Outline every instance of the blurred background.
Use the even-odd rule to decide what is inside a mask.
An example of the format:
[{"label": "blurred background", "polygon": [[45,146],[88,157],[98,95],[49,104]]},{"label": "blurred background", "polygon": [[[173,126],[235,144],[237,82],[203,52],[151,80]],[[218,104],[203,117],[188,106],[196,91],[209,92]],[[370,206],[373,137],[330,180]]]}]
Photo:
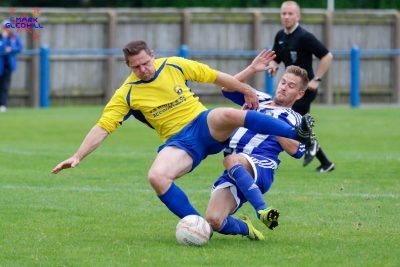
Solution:
[{"label": "blurred background", "polygon": [[[180,8],[191,7],[280,7],[282,1],[276,0],[204,0],[200,1],[190,0],[171,0],[167,1],[161,0],[116,0],[112,1],[106,0],[61,0],[57,1],[47,0],[3,0],[0,6],[21,6],[34,7],[38,6],[47,7],[141,7],[176,7]],[[333,1],[327,0],[303,0],[297,1],[302,7],[309,8],[327,8],[329,2],[334,2],[335,8],[340,9],[358,8],[367,9],[398,9],[400,6],[400,2],[396,0],[355,0],[351,1],[343,0],[337,0]]]},{"label": "blurred background", "polygon": [[[104,104],[129,74],[129,69],[123,64],[121,48],[130,40],[143,39],[154,49],[158,57],[177,55],[201,61],[227,73],[234,74],[246,66],[258,51],[272,46],[275,34],[281,28],[279,10],[282,1],[252,0],[213,1],[209,0],[199,1],[173,0],[169,1],[119,0],[112,1],[90,0],[51,1],[47,0],[26,1],[8,0],[0,3],[0,14],[4,21],[12,17],[38,17],[38,28],[22,29],[19,33],[25,47],[24,52],[18,55],[19,65],[13,76],[10,93],[9,106],[41,107],[77,104]],[[329,105],[351,105],[352,90],[358,90],[360,104],[400,105],[400,1],[391,0],[321,1],[302,0],[298,2],[302,8],[301,24],[325,44],[333,52],[334,60],[328,74],[323,79],[317,103]],[[210,85],[191,84],[192,89],[207,102],[220,102],[219,89]],[[282,67],[276,79],[272,79],[260,73],[249,83],[254,87],[271,92],[282,72]]]}]

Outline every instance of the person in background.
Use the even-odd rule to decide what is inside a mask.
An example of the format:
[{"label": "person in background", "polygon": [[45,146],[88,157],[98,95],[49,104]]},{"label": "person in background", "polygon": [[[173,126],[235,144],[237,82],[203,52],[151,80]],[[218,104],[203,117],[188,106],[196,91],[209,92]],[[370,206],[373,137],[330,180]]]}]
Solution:
[{"label": "person in background", "polygon": [[[280,16],[283,27],[276,35],[274,41],[273,49],[276,54],[276,58],[269,64],[272,68],[271,73],[274,77],[278,68],[279,63],[283,62],[285,66],[295,65],[307,70],[310,81],[304,96],[293,104],[293,110],[303,115],[310,112],[310,107],[317,95],[319,85],[324,75],[328,70],[331,64],[333,57],[331,52],[312,34],[299,25],[300,15],[300,6],[294,1],[286,1],[282,3]],[[316,139],[315,142],[306,147],[303,166],[307,166],[316,156],[320,162],[320,166],[315,170],[318,172],[329,172],[335,169],[334,163],[329,160]],[[318,67],[314,73],[312,66],[313,59],[313,55],[320,59]]]},{"label": "person in background", "polygon": [[7,103],[8,99],[12,72],[16,71],[17,65],[17,54],[21,52],[23,48],[23,45],[19,36],[9,28],[6,26],[11,24],[9,21],[5,21],[1,24],[0,49],[0,112],[7,112]]}]

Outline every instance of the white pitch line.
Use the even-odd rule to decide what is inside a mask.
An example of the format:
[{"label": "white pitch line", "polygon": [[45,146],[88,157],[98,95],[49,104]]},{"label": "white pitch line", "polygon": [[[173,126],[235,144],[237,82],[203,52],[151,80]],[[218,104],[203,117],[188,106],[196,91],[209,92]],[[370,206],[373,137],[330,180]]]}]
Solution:
[{"label": "white pitch line", "polygon": [[300,195],[305,196],[322,197],[326,196],[337,197],[351,197],[370,198],[399,198],[399,195],[397,194],[392,193],[382,194],[360,193],[344,192],[340,193],[332,192],[324,192],[326,193],[318,192],[309,192],[301,193],[285,191],[276,192],[272,192],[267,194],[275,194],[280,195],[278,194],[289,195]]},{"label": "white pitch line", "polygon": [[[153,193],[155,192],[151,189],[119,188],[111,187],[65,187],[55,186],[51,187],[41,186],[8,185],[0,185],[0,190],[18,190],[41,191],[39,192],[46,191],[50,192],[57,191],[86,192],[116,192],[139,193]],[[309,192],[301,193],[293,191],[271,191],[266,194],[273,195],[292,195],[301,196],[324,197],[345,197],[368,198],[392,198],[396,199],[400,197],[399,194],[392,193],[380,194],[362,193],[344,192],[340,193],[332,192]],[[203,190],[184,189],[185,192],[190,193],[210,193],[210,190],[202,189]]]},{"label": "white pitch line", "polygon": [[[348,160],[387,160],[392,161],[390,160],[400,161],[400,154],[398,151],[386,152],[378,152],[371,154],[363,154],[363,153],[347,151],[345,154],[339,154],[342,160]],[[65,150],[54,150],[24,149],[12,148],[14,147],[0,146],[0,152],[3,153],[19,155],[41,155],[46,156],[57,155],[69,155],[70,151],[65,152]],[[152,149],[147,149],[143,151],[139,152],[128,150],[130,151],[122,150],[124,151],[118,150],[106,149],[101,151],[97,151],[95,155],[102,156],[112,156],[116,157],[133,156],[152,156],[156,155],[157,148],[156,146]],[[138,150],[138,148],[136,147],[133,149]]]},{"label": "white pitch line", "polygon": [[[3,148],[0,148],[0,153],[7,154],[29,156],[33,155],[38,156],[67,156],[71,153],[69,152],[57,151],[52,151],[44,150],[46,151],[34,150],[23,150]],[[129,157],[144,157],[155,156],[156,154],[156,149],[153,150],[155,151],[145,151],[141,152],[129,151],[100,151],[95,153],[94,155],[100,157],[122,157],[120,158]]]}]

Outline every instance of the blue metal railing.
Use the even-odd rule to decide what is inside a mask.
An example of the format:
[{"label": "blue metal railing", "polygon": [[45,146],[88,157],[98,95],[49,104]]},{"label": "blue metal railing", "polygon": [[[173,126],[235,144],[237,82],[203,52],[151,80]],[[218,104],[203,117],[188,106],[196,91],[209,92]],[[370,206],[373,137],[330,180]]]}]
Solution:
[{"label": "blue metal railing", "polygon": [[360,103],[360,63],[361,59],[360,50],[357,46],[354,45],[351,50],[350,54],[351,62],[351,72],[350,93],[350,103],[351,107],[355,108],[359,107]]},{"label": "blue metal railing", "polygon": [[39,85],[40,91],[39,89],[40,98],[39,96],[40,107],[44,108],[48,108],[50,104],[50,51],[47,46],[43,46],[40,50],[40,87]]},{"label": "blue metal railing", "polygon": [[[50,54],[67,55],[121,55],[121,49],[115,49],[50,49],[44,45],[40,50],[27,50],[23,51],[23,55],[39,55],[40,82],[40,107],[45,108],[50,106]],[[350,92],[350,99],[349,99],[351,107],[356,108],[360,106],[360,64],[362,55],[400,55],[400,49],[384,50],[360,50],[357,46],[353,46],[350,50],[334,50],[331,52],[335,55],[345,55],[350,56],[351,73]],[[216,50],[210,50],[206,51],[198,50],[190,50],[187,45],[182,45],[179,50],[157,50],[155,51],[158,56],[171,56],[176,55],[187,58],[193,57],[206,56],[244,57],[255,57],[260,51],[252,50],[236,50],[232,51]],[[267,72],[265,72],[265,86],[266,92],[273,96],[274,93],[274,78]]]}]

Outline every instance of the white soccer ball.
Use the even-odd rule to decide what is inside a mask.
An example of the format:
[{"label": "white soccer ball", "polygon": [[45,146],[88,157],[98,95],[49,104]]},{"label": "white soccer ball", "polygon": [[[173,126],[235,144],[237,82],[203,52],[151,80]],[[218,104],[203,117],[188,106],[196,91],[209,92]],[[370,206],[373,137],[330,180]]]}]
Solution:
[{"label": "white soccer ball", "polygon": [[212,232],[211,226],[209,224],[205,219],[197,215],[188,215],[179,221],[176,227],[176,238],[178,243],[191,246],[201,246],[206,245],[210,238],[211,238]]}]

